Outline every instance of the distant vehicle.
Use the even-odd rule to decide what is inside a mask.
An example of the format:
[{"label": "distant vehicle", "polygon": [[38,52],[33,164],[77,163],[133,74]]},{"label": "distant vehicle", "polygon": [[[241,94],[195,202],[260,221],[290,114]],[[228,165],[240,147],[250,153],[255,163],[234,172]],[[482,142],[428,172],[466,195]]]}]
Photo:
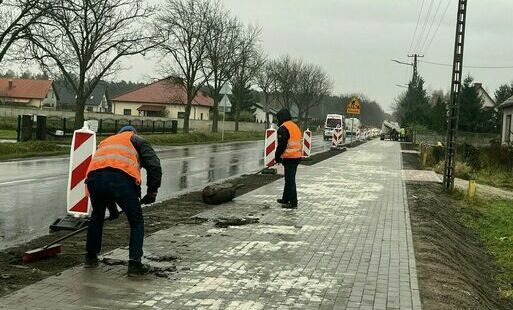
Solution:
[{"label": "distant vehicle", "polygon": [[340,127],[343,131],[344,129],[344,116],[339,114],[328,114],[326,118],[324,129],[324,140],[328,141],[332,138],[333,132],[335,128]]},{"label": "distant vehicle", "polygon": [[345,120],[346,138],[349,139],[356,140],[357,133],[360,131],[361,124],[359,119],[357,118],[346,118]]},{"label": "distant vehicle", "polygon": [[401,131],[398,122],[384,121],[382,125],[381,133],[380,138],[381,140],[390,139],[388,140],[398,141],[399,139],[400,131]]}]

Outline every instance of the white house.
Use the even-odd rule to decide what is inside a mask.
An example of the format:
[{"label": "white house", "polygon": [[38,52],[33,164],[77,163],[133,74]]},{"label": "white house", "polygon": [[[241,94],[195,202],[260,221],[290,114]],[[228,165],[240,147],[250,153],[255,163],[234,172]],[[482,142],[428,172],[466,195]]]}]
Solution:
[{"label": "white house", "polygon": [[477,91],[482,99],[483,99],[483,104],[482,108],[484,109],[489,108],[495,108],[496,103],[495,101],[483,87],[482,83],[474,83],[474,86]]},{"label": "white house", "polygon": [[507,143],[513,142],[512,121],[513,113],[513,97],[510,97],[510,98],[503,102],[499,107],[500,110],[502,110],[503,116],[502,127],[502,131],[501,138],[502,144],[509,144]]},{"label": "white house", "polygon": [[[172,118],[184,118],[186,105],[186,94],[184,86],[166,78],[152,83],[117,96],[112,99],[112,110],[114,114],[123,115],[149,116],[154,117],[160,116]],[[197,120],[209,120],[210,110],[213,105],[213,100],[207,94],[200,90],[197,94],[192,103],[192,109],[190,115],[190,119]]]},{"label": "white house", "polygon": [[[265,123],[266,121],[266,114],[264,110],[262,105],[260,103],[256,103],[250,108],[253,113],[254,118],[256,123]],[[270,123],[274,123],[274,119],[277,113],[273,108],[269,109],[269,121]]]},{"label": "white house", "polygon": [[49,80],[16,79],[14,78],[0,78],[0,103],[13,104],[41,109],[46,108],[55,109],[58,97],[54,90],[53,81]]}]

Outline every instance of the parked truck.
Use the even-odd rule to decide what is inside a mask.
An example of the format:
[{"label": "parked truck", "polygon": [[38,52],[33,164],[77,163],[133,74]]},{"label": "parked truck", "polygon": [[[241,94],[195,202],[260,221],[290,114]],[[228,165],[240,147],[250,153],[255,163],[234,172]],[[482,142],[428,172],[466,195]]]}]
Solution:
[{"label": "parked truck", "polygon": [[381,133],[380,138],[382,140],[388,139],[394,141],[398,141],[399,139],[400,132],[401,130],[399,125],[397,122],[385,121],[384,121],[382,125]]}]

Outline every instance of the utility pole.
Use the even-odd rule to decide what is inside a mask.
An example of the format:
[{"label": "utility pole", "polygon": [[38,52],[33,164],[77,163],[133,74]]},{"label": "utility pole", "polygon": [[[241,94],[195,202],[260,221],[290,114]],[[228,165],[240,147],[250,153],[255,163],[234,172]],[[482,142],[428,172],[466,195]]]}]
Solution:
[{"label": "utility pole", "polygon": [[421,55],[414,53],[416,54],[410,55],[407,56],[410,58],[414,58],[413,67],[413,72],[412,81],[414,80],[417,75],[418,71],[418,58],[423,58],[424,56],[425,55]]},{"label": "utility pole", "polygon": [[463,63],[464,44],[466,20],[467,4],[467,0],[458,0],[458,8],[456,28],[455,47],[454,54],[451,93],[451,97],[449,105],[449,111],[447,137],[443,186],[445,190],[449,191],[453,190],[454,186],[455,155],[456,153],[456,136],[458,127],[459,111],[459,101],[461,86]]}]

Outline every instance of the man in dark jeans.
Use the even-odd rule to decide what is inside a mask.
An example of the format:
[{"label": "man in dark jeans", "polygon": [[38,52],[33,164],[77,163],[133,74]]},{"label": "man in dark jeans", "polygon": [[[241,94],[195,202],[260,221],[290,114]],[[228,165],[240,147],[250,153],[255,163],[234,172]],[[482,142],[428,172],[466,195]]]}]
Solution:
[{"label": "man in dark jeans", "polygon": [[275,155],[275,159],[277,163],[282,163],[285,171],[285,185],[282,198],[278,200],[278,203],[282,204],[282,207],[292,209],[297,208],[298,204],[296,185],[296,176],[297,168],[300,162],[302,154],[302,136],[300,128],[293,122],[289,109],[282,109],[277,114],[279,128],[277,132],[277,137],[278,143]]},{"label": "man in dark jeans", "polygon": [[[162,172],[159,159],[150,144],[136,134],[136,130],[129,125],[121,129],[119,133],[102,141],[92,159],[87,174],[86,181],[93,209],[90,220],[87,237],[85,267],[89,268],[98,266],[98,258],[101,248],[103,224],[105,216],[105,211],[107,207],[112,216],[116,217],[117,210],[114,203],[118,205],[127,216],[130,227],[129,256],[128,276],[144,274],[148,271],[147,267],[141,263],[144,234],[144,223],[141,205],[152,203],[156,201],[157,191],[161,184]],[[141,168],[145,168],[147,172],[147,195],[140,200],[141,192]]]}]

